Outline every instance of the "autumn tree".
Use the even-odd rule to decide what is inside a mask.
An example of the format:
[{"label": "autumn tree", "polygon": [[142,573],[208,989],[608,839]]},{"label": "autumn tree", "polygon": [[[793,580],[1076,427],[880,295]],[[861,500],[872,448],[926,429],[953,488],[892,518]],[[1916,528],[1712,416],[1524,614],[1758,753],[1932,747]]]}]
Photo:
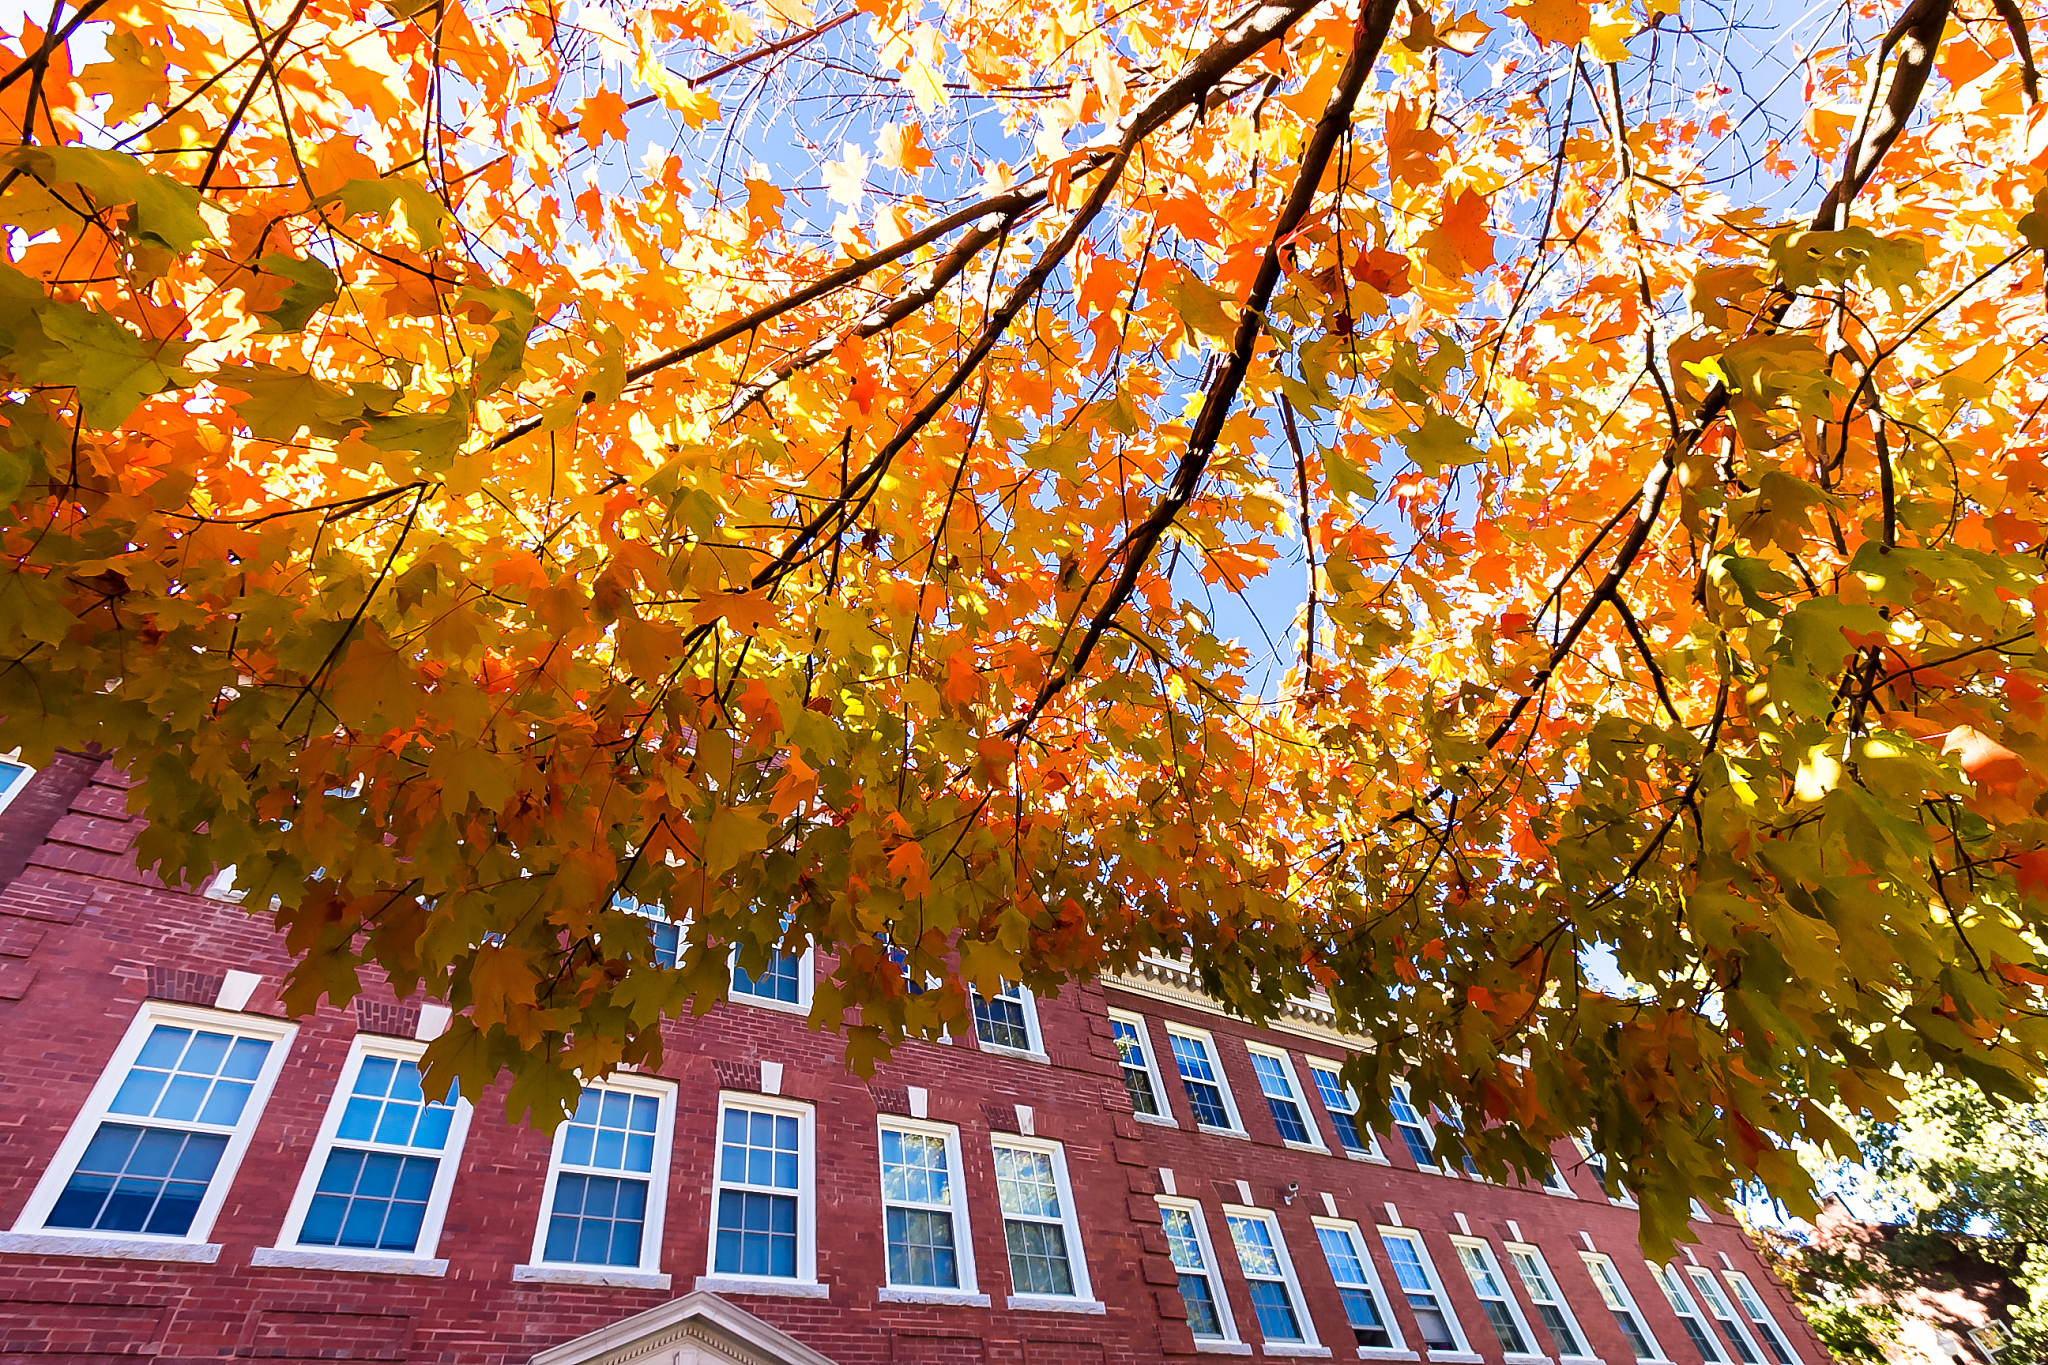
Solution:
[{"label": "autumn tree", "polygon": [[[1394,1074],[1449,1111],[1488,1171],[1533,1167],[1553,1137],[1589,1129],[1660,1235],[1749,1177],[1799,1199],[1798,1141],[1842,1142],[1827,1105],[1883,1114],[1915,1072],[2011,1090],[2048,1067],[2042,573],[2046,116],[2037,103],[2038,0],[1855,0],[1796,33],[1691,0],[1535,0],[1480,14],[1441,0],[965,4],[539,0],[59,0],[5,61],[0,487],[0,748],[99,747],[133,776],[145,864],[192,883],[227,865],[300,956],[289,1002],[348,999],[366,967],[459,1007],[429,1065],[548,1123],[584,1074],[659,1058],[659,1020],[721,997],[726,965],[807,938],[836,957],[813,1011],[863,1066],[896,1039],[962,1026],[970,986],[1051,986],[1160,952],[1192,958],[1212,992],[1250,1016],[1317,989],[1372,1046],[1351,1067],[1375,1107]],[[677,966],[656,961],[647,913],[684,926]],[[1634,989],[1597,989],[1582,964],[1609,948]]]}]

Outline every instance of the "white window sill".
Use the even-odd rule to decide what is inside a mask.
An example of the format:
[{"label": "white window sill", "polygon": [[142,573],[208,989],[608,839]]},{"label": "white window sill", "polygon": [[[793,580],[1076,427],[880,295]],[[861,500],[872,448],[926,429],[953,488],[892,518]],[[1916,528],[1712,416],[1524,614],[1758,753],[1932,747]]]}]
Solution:
[{"label": "white window sill", "polygon": [[221,1244],[188,1242],[144,1237],[32,1232],[0,1232],[0,1253],[26,1255],[61,1256],[207,1264],[216,1262],[222,1249]]},{"label": "white window sill", "polygon": [[449,1261],[442,1259],[399,1255],[299,1248],[259,1247],[252,1253],[251,1266],[341,1271],[356,1273],[441,1277],[446,1277]]},{"label": "white window sill", "polygon": [[1278,1343],[1269,1341],[1262,1343],[1261,1349],[1267,1357],[1313,1358],[1331,1358],[1332,1349],[1326,1346],[1303,1344]]},{"label": "white window sill", "polygon": [[1430,1361],[1439,1362],[1443,1365],[1484,1365],[1485,1357],[1477,1353],[1463,1352],[1447,1352],[1431,1350],[1427,1354]]},{"label": "white window sill", "polygon": [[772,998],[736,993],[728,995],[728,1000],[734,1004],[763,1009],[801,1016],[807,1016],[810,1012],[810,1004],[804,1001],[790,1002]]},{"label": "white window sill", "polygon": [[1195,1348],[1198,1353],[1249,1356],[1252,1352],[1251,1346],[1245,1343],[1214,1340],[1196,1339]]},{"label": "white window sill", "polygon": [[1575,1199],[1579,1197],[1570,1189],[1558,1189],[1543,1185],[1541,1189],[1544,1193],[1563,1198]]},{"label": "white window sill", "polygon": [[1357,1354],[1360,1359],[1387,1361],[1418,1361],[1422,1358],[1418,1353],[1399,1348],[1385,1347],[1357,1347]]},{"label": "white window sill", "polygon": [[884,1287],[877,1291],[878,1302],[935,1305],[950,1305],[986,1308],[991,1307],[990,1295],[966,1290]]},{"label": "white window sill", "polygon": [[1013,1311],[1058,1312],[1093,1315],[1104,1315],[1107,1307],[1102,1301],[1042,1295],[1012,1295],[1007,1298],[1006,1306]]},{"label": "white window sill", "polygon": [[1246,1130],[1222,1127],[1197,1123],[1198,1131],[1206,1134],[1229,1137],[1244,1140],[1249,1140],[1250,1136]]},{"label": "white window sill", "polygon": [[1546,1355],[1531,1353],[1505,1353],[1503,1359],[1506,1365],[1555,1365],[1550,1357]]},{"label": "white window sill", "polygon": [[697,1278],[694,1288],[724,1294],[732,1293],[784,1297],[822,1299],[829,1297],[829,1286],[817,1283],[778,1279],[732,1276],[704,1275]]},{"label": "white window sill", "polygon": [[577,1286],[669,1290],[672,1277],[664,1273],[639,1271],[622,1268],[591,1268],[570,1266],[522,1264],[513,1266],[512,1278],[515,1282]]},{"label": "white window sill", "polygon": [[1022,1049],[987,1042],[976,1038],[979,1050],[989,1054],[1049,1064],[1049,1055],[1042,1050]]},{"label": "white window sill", "polygon": [[1139,1122],[1164,1127],[1178,1129],[1179,1125],[1177,1120],[1167,1115],[1148,1115],[1134,1112],[1133,1117]]},{"label": "white window sill", "polygon": [[1325,1145],[1314,1143],[1302,1143],[1283,1139],[1283,1145],[1291,1150],[1299,1151],[1324,1155],[1330,1155],[1329,1150]]},{"label": "white window sill", "polygon": [[[1346,1149],[1344,1154],[1348,1159],[1386,1166],[1391,1166],[1390,1160],[1382,1155],[1376,1155],[1368,1151],[1357,1151]],[[1381,1348],[1363,1348],[1367,1349],[1383,1349]]]},{"label": "white window sill", "polygon": [[1561,1356],[1557,1358],[1560,1365],[1607,1365],[1601,1358],[1590,1356]]}]

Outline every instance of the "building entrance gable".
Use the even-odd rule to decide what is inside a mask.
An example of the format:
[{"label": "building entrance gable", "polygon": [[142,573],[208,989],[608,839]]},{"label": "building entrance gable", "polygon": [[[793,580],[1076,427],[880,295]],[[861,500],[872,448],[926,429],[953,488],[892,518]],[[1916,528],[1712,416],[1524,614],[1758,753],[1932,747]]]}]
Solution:
[{"label": "building entrance gable", "polygon": [[533,1355],[528,1365],[836,1365],[829,1358],[713,1292],[697,1291]]}]

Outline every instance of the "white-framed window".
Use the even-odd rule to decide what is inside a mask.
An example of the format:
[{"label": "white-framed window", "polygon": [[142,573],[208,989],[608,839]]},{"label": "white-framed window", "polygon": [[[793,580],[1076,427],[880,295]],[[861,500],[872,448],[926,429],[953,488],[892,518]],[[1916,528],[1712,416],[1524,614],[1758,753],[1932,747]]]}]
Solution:
[{"label": "white-framed window", "polygon": [[1380,1162],[1386,1160],[1373,1133],[1359,1122],[1360,1103],[1357,1094],[1342,1081],[1340,1064],[1311,1057],[1306,1060],[1313,1084],[1329,1117],[1340,1147],[1347,1155]]},{"label": "white-framed window", "polygon": [[1244,1130],[1230,1088],[1223,1075],[1213,1037],[1204,1031],[1169,1023],[1166,1027],[1170,1046],[1183,1091],[1198,1128],[1243,1136]]},{"label": "white-framed window", "polygon": [[297,1026],[282,1020],[149,1000],[139,1010],[17,1220],[15,1232],[86,1240],[195,1246],[205,1243],[279,1073]]},{"label": "white-framed window", "polygon": [[1187,1311],[1190,1330],[1199,1341],[1234,1342],[1238,1339],[1228,1299],[1218,1278],[1216,1257],[1203,1212],[1198,1202],[1161,1195],[1157,1197],[1180,1292]]},{"label": "white-framed window", "polygon": [[1410,1158],[1421,1171],[1436,1171],[1440,1169],[1433,1154],[1434,1136],[1428,1121],[1415,1106],[1405,1083],[1395,1081],[1390,1092],[1388,1102],[1396,1134],[1400,1137]]},{"label": "white-framed window", "polygon": [[[807,941],[800,952],[792,953],[776,948],[770,950],[766,963],[758,976],[749,974],[740,964],[739,950],[735,947],[730,956],[731,976],[729,998],[734,1001],[796,1013],[808,1014],[812,1004],[814,988],[813,952]],[[793,918],[785,915],[781,925],[786,932]]]},{"label": "white-framed window", "polygon": [[985,1050],[1043,1060],[1045,1055],[1033,994],[1021,984],[1006,983],[995,995],[985,995],[978,989],[971,990],[970,999],[978,1043]]},{"label": "white-framed window", "polygon": [[1755,1333],[1777,1365],[1799,1365],[1798,1358],[1765,1306],[1753,1284],[1743,1272],[1728,1269],[1723,1275],[1734,1292],[1735,1300],[1754,1328]]},{"label": "white-framed window", "polygon": [[1760,1365],[1761,1357],[1747,1330],[1740,1321],[1732,1304],[1709,1269],[1695,1266],[1688,1269],[1688,1274],[1695,1287],[1698,1299],[1719,1326],[1721,1333],[1742,1365]]},{"label": "white-framed window", "polygon": [[1474,1293],[1504,1355],[1512,1357],[1523,1357],[1542,1354],[1531,1349],[1532,1336],[1488,1242],[1474,1238],[1452,1238],[1453,1246],[1471,1284]]},{"label": "white-framed window", "polygon": [[1592,1171],[1603,1193],[1613,1202],[1633,1208],[1637,1206],[1637,1202],[1620,1180],[1611,1173],[1607,1158],[1596,1149],[1589,1137],[1575,1134],[1572,1140],[1582,1159],[1584,1165]]},{"label": "white-framed window", "polygon": [[575,1112],[557,1128],[529,1264],[525,1278],[546,1278],[549,1272],[658,1274],[674,1117],[675,1085],[656,1078],[620,1073],[583,1087]]},{"label": "white-framed window", "polygon": [[1381,1226],[1379,1231],[1397,1280],[1415,1319],[1425,1347],[1434,1352],[1468,1353],[1465,1336],[1418,1231]]},{"label": "white-framed window", "polygon": [[1356,1346],[1365,1350],[1393,1352],[1405,1349],[1403,1339],[1357,1225],[1339,1220],[1318,1218],[1313,1220],[1330,1274],[1337,1287]]},{"label": "white-framed window", "polygon": [[1226,1221],[1262,1336],[1268,1344],[1315,1346],[1319,1344],[1312,1320],[1306,1312],[1298,1280],[1277,1221],[1270,1211],[1240,1206],[1224,1206]]},{"label": "white-framed window", "polygon": [[1637,1360],[1656,1361],[1665,1359],[1612,1259],[1599,1253],[1581,1252],[1580,1256],[1601,1299],[1610,1311]]},{"label": "white-framed window", "polygon": [[1158,1069],[1149,1037],[1149,1029],[1142,1015],[1110,1009],[1108,1016],[1119,1057],[1120,1070],[1137,1119],[1167,1123],[1174,1122],[1169,1099]]},{"label": "white-framed window", "polygon": [[426,1043],[360,1033],[355,1039],[272,1253],[262,1262],[291,1264],[294,1253],[360,1257],[367,1267],[398,1256],[425,1261],[434,1258],[471,1116],[471,1106],[452,1089],[441,1099],[429,1099],[423,1091],[419,1064]]},{"label": "white-framed window", "polygon": [[1289,1145],[1317,1151],[1328,1151],[1303,1101],[1301,1088],[1289,1055],[1283,1050],[1247,1043],[1248,1055],[1275,1126],[1282,1140]]},{"label": "white-framed window", "polygon": [[975,1293],[976,1279],[957,1127],[894,1117],[880,1119],[880,1171],[886,1259],[885,1280],[890,1289]]},{"label": "white-framed window", "polygon": [[19,761],[19,747],[0,756],[0,811],[4,811],[29,783],[37,770]]},{"label": "white-framed window", "polygon": [[1570,1198],[1577,1198],[1576,1194],[1557,1162],[1553,1159],[1541,1182],[1541,1189],[1548,1193]]},{"label": "white-framed window", "polygon": [[1728,1358],[1708,1328],[1701,1313],[1684,1284],[1684,1277],[1674,1264],[1658,1265],[1646,1262],[1683,1330],[1706,1365],[1724,1365]]},{"label": "white-framed window", "polygon": [[1561,1360],[1592,1358],[1582,1330],[1540,1251],[1532,1245],[1508,1243],[1504,1249],[1555,1355]]},{"label": "white-framed window", "polygon": [[811,1105],[767,1096],[721,1093],[718,1120],[719,1139],[708,1271],[712,1277],[812,1285],[816,1283],[815,1115]]},{"label": "white-framed window", "polygon": [[1057,1142],[1005,1135],[992,1140],[992,1150],[1014,1301],[1092,1300],[1092,1291],[1063,1149]]}]

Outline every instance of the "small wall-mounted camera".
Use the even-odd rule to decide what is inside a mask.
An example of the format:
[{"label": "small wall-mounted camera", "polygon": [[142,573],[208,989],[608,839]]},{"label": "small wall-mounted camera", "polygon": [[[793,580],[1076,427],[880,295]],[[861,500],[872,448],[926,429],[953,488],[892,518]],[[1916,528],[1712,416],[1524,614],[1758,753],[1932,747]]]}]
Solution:
[{"label": "small wall-mounted camera", "polygon": [[1289,1181],[1283,1189],[1283,1198],[1285,1203],[1291,1205],[1300,1191],[1300,1185],[1298,1181]]}]

